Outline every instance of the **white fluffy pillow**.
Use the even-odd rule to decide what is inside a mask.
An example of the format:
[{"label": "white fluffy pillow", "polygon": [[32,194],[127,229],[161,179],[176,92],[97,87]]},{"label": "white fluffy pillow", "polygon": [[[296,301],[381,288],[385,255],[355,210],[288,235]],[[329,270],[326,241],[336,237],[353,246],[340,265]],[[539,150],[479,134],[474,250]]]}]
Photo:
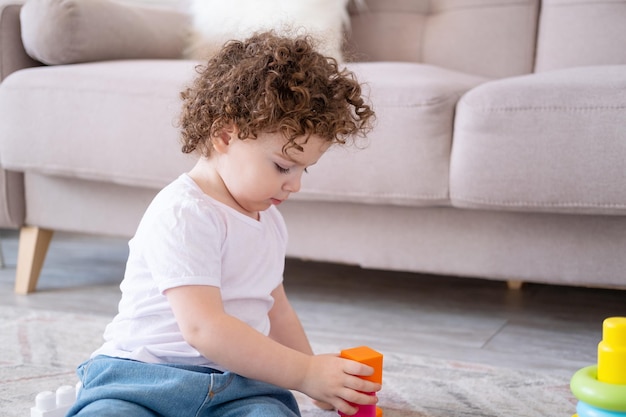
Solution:
[{"label": "white fluffy pillow", "polygon": [[186,58],[204,60],[216,53],[226,41],[234,39],[242,40],[258,31],[273,29],[280,34],[309,34],[319,42],[318,50],[325,55],[334,57],[341,62],[344,29],[349,23],[347,5],[350,0],[190,0],[190,11],[192,19],[192,32],[185,53]]}]

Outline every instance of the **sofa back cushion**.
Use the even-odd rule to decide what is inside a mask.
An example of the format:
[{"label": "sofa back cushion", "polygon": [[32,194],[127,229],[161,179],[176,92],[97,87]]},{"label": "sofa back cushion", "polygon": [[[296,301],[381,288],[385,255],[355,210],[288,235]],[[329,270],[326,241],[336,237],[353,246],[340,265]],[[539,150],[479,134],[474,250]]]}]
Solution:
[{"label": "sofa back cushion", "polygon": [[69,64],[104,60],[149,58],[162,59],[181,58],[188,30],[188,16],[180,11],[161,8],[139,7],[132,4],[125,4],[109,0],[28,0],[21,9],[20,17],[24,47],[29,56],[36,60],[49,65]]},{"label": "sofa back cushion", "polygon": [[496,78],[529,73],[533,70],[539,0],[364,0],[351,8],[351,28],[348,47],[353,53],[353,61],[405,61],[425,63],[477,75]]},{"label": "sofa back cushion", "polygon": [[543,0],[539,28],[536,65],[536,72],[578,66],[626,64],[626,0]]}]

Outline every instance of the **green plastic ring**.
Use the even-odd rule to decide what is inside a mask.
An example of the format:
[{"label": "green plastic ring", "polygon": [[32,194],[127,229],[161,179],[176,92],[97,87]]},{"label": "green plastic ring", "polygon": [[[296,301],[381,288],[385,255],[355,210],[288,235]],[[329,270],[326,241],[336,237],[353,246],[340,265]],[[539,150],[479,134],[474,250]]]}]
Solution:
[{"label": "green plastic ring", "polygon": [[597,380],[597,365],[592,365],[581,369],[574,374],[570,382],[570,388],[575,397],[582,401],[595,407],[611,411],[626,412],[626,385],[604,383]]}]

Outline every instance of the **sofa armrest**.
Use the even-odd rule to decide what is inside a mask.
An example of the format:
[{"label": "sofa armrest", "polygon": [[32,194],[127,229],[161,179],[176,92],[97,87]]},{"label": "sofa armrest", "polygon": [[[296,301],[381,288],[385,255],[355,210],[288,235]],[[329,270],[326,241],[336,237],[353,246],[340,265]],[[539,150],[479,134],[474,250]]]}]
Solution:
[{"label": "sofa armrest", "polygon": [[31,58],[26,52],[23,45],[21,35],[20,11],[22,6],[22,2],[17,1],[13,3],[0,3],[0,82],[13,72],[20,69],[42,65],[41,63]]},{"label": "sofa armrest", "polygon": [[[21,4],[18,0],[14,2],[0,2],[0,83],[13,72],[25,68],[41,65],[26,54],[21,38],[20,12]],[[22,226],[25,218],[25,204],[23,174],[19,172],[7,171],[0,167],[0,228],[18,228]]]}]

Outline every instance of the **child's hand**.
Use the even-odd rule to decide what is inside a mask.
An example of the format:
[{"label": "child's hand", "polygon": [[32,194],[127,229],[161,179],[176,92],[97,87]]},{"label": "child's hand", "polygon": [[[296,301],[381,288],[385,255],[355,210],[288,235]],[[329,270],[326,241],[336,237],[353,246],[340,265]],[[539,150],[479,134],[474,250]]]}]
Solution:
[{"label": "child's hand", "polygon": [[331,411],[335,410],[334,406],[331,404],[313,399],[312,401],[314,405],[323,410],[330,411]]},{"label": "child's hand", "polygon": [[352,415],[357,412],[358,408],[351,404],[362,405],[374,404],[378,401],[375,395],[366,394],[381,390],[381,385],[361,378],[359,376],[369,376],[373,374],[373,368],[355,361],[344,359],[334,355],[318,355],[310,357],[309,366],[304,379],[299,390],[320,402],[329,404],[337,410],[347,415]]}]

